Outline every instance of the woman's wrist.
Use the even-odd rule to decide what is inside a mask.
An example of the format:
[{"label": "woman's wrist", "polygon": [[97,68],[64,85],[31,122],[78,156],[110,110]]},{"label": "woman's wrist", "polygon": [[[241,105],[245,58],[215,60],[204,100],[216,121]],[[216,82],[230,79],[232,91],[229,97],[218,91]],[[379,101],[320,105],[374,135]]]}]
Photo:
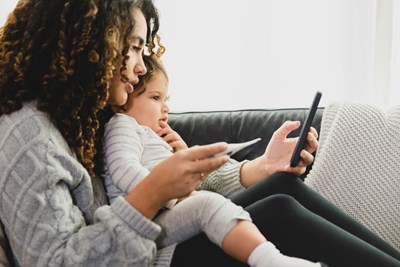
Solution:
[{"label": "woman's wrist", "polygon": [[242,184],[245,188],[247,188],[270,175],[267,164],[263,161],[262,156],[251,161],[249,161],[244,164],[243,165],[241,169],[240,176],[240,180]]},{"label": "woman's wrist", "polygon": [[144,216],[151,220],[152,220],[157,213],[162,207],[166,201],[162,194],[163,190],[155,184],[149,181],[153,180],[147,177],[134,188],[129,194],[125,196],[127,202]]}]

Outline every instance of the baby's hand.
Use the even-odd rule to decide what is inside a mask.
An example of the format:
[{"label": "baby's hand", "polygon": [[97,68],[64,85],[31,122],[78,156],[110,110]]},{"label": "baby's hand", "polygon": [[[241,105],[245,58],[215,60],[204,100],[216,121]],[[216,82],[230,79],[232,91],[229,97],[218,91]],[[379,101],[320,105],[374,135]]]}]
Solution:
[{"label": "baby's hand", "polygon": [[166,122],[162,121],[160,121],[161,130],[157,132],[158,135],[172,147],[174,152],[184,149],[188,148],[187,144],[184,141],[177,132],[174,131]]}]

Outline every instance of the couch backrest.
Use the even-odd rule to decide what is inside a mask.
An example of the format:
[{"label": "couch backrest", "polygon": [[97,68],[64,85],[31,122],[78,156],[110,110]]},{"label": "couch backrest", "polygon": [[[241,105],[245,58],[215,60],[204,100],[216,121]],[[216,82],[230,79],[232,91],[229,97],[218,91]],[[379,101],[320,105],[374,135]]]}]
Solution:
[{"label": "couch backrest", "polygon": [[[261,142],[243,150],[232,156],[236,160],[241,161],[245,159],[253,159],[263,154],[268,143],[273,133],[287,120],[299,120],[303,123],[308,113],[308,108],[295,108],[291,109],[262,109],[223,111],[193,112],[171,113],[169,119],[169,123],[172,128],[180,134],[183,139],[187,142],[188,146],[209,144],[214,142],[223,141],[230,143],[244,142],[258,137],[262,138]],[[319,108],[312,124],[319,133],[323,111],[323,108]],[[300,129],[292,132],[290,136],[298,136]]]}]

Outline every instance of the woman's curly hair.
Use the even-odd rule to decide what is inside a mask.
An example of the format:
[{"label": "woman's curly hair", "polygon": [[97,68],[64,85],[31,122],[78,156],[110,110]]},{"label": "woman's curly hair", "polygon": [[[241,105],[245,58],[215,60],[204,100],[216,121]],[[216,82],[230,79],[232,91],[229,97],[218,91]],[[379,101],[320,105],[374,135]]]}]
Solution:
[{"label": "woman's curly hair", "polygon": [[147,54],[143,56],[143,60],[146,67],[147,71],[144,75],[140,76],[139,83],[133,87],[135,87],[134,95],[139,95],[145,92],[146,84],[153,78],[156,73],[160,73],[164,75],[165,79],[168,81],[169,79],[168,74],[164,65],[162,62],[161,57],[165,52],[165,47],[160,42],[160,36],[156,34],[153,39],[151,44],[149,45]]},{"label": "woman's curly hair", "polygon": [[[78,158],[94,178],[94,158],[97,150],[102,150],[98,146],[99,127],[102,122],[102,113],[107,101],[109,83],[115,72],[120,71],[123,81],[122,72],[125,68],[129,46],[129,37],[133,31],[132,8],[137,7],[141,9],[146,19],[148,27],[147,44],[151,45],[159,27],[158,13],[151,0],[20,0],[16,7],[0,30],[0,115],[8,114],[20,109],[25,101],[37,100],[39,110],[47,112]],[[113,68],[122,55],[123,63],[120,70]],[[117,49],[122,42],[123,50]]]}]

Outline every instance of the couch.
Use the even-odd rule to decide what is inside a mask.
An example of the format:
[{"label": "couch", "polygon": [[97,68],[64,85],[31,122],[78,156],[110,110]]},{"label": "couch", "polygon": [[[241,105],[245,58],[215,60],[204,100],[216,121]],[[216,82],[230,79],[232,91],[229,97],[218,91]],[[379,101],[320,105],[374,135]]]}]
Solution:
[{"label": "couch", "polygon": [[[264,109],[245,110],[223,111],[191,112],[171,113],[169,119],[169,123],[173,129],[179,133],[189,146],[207,144],[222,141],[233,143],[243,142],[260,137],[261,141],[254,145],[240,151],[231,157],[237,160],[253,159],[263,154],[268,143],[273,133],[277,129],[287,120],[299,120],[303,122],[307,116],[308,108],[293,108],[291,109],[272,109],[268,110]],[[9,262],[5,255],[9,255],[5,240],[2,227],[0,227],[0,267],[9,266]],[[319,108],[312,124],[318,131],[320,130],[323,108]],[[299,128],[288,136],[297,136],[301,130]],[[305,176],[311,167],[310,165]]]}]

